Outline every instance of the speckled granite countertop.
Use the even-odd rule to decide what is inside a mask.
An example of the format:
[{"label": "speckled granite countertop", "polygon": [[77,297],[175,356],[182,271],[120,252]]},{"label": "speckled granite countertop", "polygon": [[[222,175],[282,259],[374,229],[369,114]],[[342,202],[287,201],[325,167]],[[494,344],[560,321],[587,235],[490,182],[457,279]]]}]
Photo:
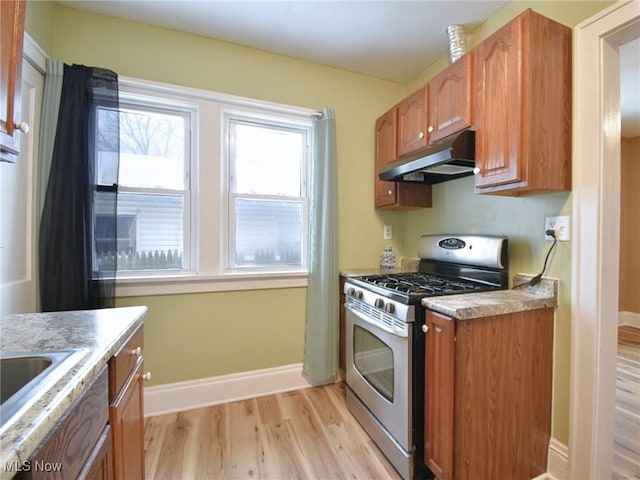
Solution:
[{"label": "speckled granite countertop", "polygon": [[[48,379],[48,389],[25,411],[21,411],[0,428],[0,466],[26,461],[76,398],[80,396],[96,375],[141,323],[147,311],[147,307],[126,307],[99,310],[12,315],[0,319],[0,354],[7,355],[34,352],[55,351],[73,349],[77,350]],[[0,477],[11,476],[4,468],[0,468]]]},{"label": "speckled granite countertop", "polygon": [[[558,280],[543,278],[539,284],[533,287],[529,286],[514,289],[426,298],[422,299],[422,305],[429,309],[460,320],[470,319],[557,306],[557,300]],[[526,283],[532,276],[516,275],[514,279],[513,285],[520,285]]]}]

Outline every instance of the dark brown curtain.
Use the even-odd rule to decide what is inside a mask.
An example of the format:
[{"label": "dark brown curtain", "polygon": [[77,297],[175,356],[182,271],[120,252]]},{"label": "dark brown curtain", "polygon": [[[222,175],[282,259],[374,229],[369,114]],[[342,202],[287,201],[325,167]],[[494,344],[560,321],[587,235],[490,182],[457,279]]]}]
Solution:
[{"label": "dark brown curtain", "polygon": [[[117,123],[118,97],[118,76],[112,71],[79,65],[64,65],[64,72],[59,114],[49,177],[40,225],[39,254],[41,311],[52,311],[89,309],[113,306],[115,295],[115,265],[108,267],[98,265],[95,253],[96,249],[95,221],[98,204],[101,218],[112,216],[112,221],[103,221],[109,228],[101,228],[99,241],[103,245],[113,242],[113,251],[116,251],[117,160],[119,153],[119,129]],[[105,175],[99,175],[100,156],[106,154],[109,158],[110,181],[105,182]],[[99,112],[117,112],[110,116],[109,128],[100,128]]]}]

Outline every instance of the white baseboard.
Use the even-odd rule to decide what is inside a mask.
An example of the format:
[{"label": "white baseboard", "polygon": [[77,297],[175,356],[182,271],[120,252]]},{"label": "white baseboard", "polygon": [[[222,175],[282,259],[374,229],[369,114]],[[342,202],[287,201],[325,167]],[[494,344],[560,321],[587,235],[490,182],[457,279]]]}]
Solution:
[{"label": "white baseboard", "polygon": [[239,373],[207,378],[148,387],[144,388],[144,416],[147,417],[183,411],[266,395],[308,387],[312,385],[302,375],[302,364],[293,364],[274,368]]},{"label": "white baseboard", "polygon": [[625,311],[620,311],[618,318],[618,325],[627,325],[635,327],[640,329],[640,313],[631,312]]},{"label": "white baseboard", "polygon": [[554,438],[551,438],[548,451],[548,462],[547,471],[549,475],[555,479],[560,480],[569,479],[568,470],[568,447]]}]

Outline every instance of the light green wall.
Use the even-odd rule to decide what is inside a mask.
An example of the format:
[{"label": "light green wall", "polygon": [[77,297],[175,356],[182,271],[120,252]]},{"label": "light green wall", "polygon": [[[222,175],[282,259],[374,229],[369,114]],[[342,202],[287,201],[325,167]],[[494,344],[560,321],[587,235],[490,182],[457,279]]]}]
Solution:
[{"label": "light green wall", "polygon": [[275,290],[260,290],[249,292],[229,292],[155,296],[142,298],[120,298],[117,306],[125,306],[145,304],[150,308],[145,321],[145,370],[151,371],[155,384],[160,384],[274,367],[302,362],[303,342],[305,328],[304,315],[306,304],[306,287]]},{"label": "light green wall", "polygon": [[[405,85],[394,83],[215,40],[171,30],[84,12],[37,0],[28,4],[27,31],[37,40],[42,38],[50,55],[69,64],[76,63],[110,68],[122,75],[181,85],[310,108],[334,107],[336,115],[337,135],[340,242],[339,264],[343,267],[374,265],[382,248],[382,221],[373,210],[374,146],[374,120],[391,104],[403,96]],[[306,288],[241,292],[120,298],[117,305],[147,305],[145,363],[154,376],[151,384],[161,384],[301,362],[303,358]]]},{"label": "light green wall", "polygon": [[[548,244],[543,241],[544,216],[571,213],[571,194],[562,193],[523,198],[506,198],[474,195],[472,177],[434,186],[433,208],[411,212],[381,212],[373,210],[374,124],[377,117],[449,64],[447,54],[407,85],[396,84],[253,49],[170,30],[73,10],[46,2],[28,2],[27,30],[51,56],[67,62],[108,67],[123,75],[312,108],[335,107],[338,147],[339,235],[339,266],[345,268],[376,266],[383,245],[382,224],[394,226],[394,249],[401,255],[416,256],[417,238],[424,233],[452,232],[502,234],[510,237],[510,272],[539,273]],[[150,307],[145,326],[146,341],[145,362],[154,375],[153,385],[302,362],[306,288],[241,292],[125,298],[118,300],[119,305],[145,304]],[[568,443],[571,259],[571,243],[561,243],[551,257],[548,275],[560,279],[560,304],[557,317],[554,382],[554,437],[564,443]],[[516,1],[508,4],[469,36],[471,47],[528,7],[571,27],[613,2],[532,2]]]},{"label": "light green wall", "polygon": [[[432,209],[409,212],[404,215],[403,221],[401,254],[415,257],[419,235],[428,233],[462,232],[505,235],[509,237],[510,276],[516,273],[537,274],[542,268],[547,250],[550,244],[544,241],[544,220],[546,216],[572,215],[572,197],[570,193],[548,194],[522,198],[508,198],[474,194],[473,177],[462,179],[434,186]],[[560,280],[559,303],[556,317],[554,373],[553,436],[564,444],[568,443],[569,416],[571,323],[571,242],[559,243],[550,260],[546,275]],[[571,28],[614,2],[594,2],[568,1],[562,2],[518,1],[509,3],[468,36],[469,50],[528,7]],[[434,64],[417,77],[408,87],[407,92],[414,91],[449,64],[449,57],[446,53]]]}]

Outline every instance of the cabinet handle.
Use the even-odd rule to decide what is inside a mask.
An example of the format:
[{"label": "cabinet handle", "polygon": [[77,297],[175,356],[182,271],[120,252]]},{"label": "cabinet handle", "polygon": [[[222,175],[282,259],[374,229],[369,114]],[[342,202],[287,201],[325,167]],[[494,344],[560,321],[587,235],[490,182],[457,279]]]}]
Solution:
[{"label": "cabinet handle", "polygon": [[427,130],[428,130],[429,133],[432,133],[434,131],[434,127],[433,126],[429,126]]},{"label": "cabinet handle", "polygon": [[141,356],[142,352],[142,350],[140,346],[137,347],[131,351],[131,354],[138,357]]},{"label": "cabinet handle", "polygon": [[425,135],[424,132],[421,131],[418,135],[419,140],[420,139],[423,139]]},{"label": "cabinet handle", "polygon": [[145,381],[150,381],[151,379],[151,372],[147,372],[142,375],[142,379]]},{"label": "cabinet handle", "polygon": [[25,122],[21,122],[16,124],[15,124],[14,128],[18,130],[19,130],[25,134],[27,134],[28,133],[30,129],[29,125]]},{"label": "cabinet handle", "polygon": [[422,328],[422,330],[425,334],[427,333],[429,329],[428,325],[424,324],[423,324],[421,328]]}]

